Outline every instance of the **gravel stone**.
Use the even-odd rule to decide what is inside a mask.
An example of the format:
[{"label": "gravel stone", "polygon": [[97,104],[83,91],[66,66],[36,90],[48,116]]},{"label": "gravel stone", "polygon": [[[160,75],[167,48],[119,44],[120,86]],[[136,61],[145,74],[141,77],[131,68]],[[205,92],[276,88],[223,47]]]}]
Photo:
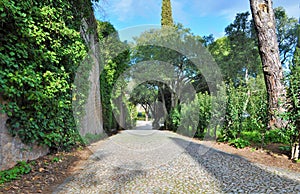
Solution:
[{"label": "gravel stone", "polygon": [[63,184],[59,186],[54,193],[62,194],[71,193],[82,193],[86,194],[91,193],[155,193],[210,193],[300,193],[300,174],[291,172],[285,170],[252,163],[241,157],[229,154],[195,142],[190,138],[186,137],[167,131],[152,130],[146,127],[139,127],[133,130],[127,130],[120,133],[105,140],[94,144],[89,147],[94,152],[81,171],[65,180]]}]

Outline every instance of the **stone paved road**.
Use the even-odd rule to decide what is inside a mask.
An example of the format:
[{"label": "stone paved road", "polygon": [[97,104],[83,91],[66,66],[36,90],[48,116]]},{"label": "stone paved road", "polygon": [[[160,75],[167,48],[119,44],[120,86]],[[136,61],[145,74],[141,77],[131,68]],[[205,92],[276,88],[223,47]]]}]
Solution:
[{"label": "stone paved road", "polygon": [[282,170],[251,163],[243,158],[222,152],[195,142],[189,138],[181,136],[171,132],[150,130],[151,125],[147,122],[146,125],[137,127],[135,130],[128,130],[92,145],[90,147],[94,154],[90,158],[80,172],[66,180],[64,184],[60,185],[54,193],[89,193],[93,194],[98,193],[210,193],[300,193],[300,174],[292,173]]}]

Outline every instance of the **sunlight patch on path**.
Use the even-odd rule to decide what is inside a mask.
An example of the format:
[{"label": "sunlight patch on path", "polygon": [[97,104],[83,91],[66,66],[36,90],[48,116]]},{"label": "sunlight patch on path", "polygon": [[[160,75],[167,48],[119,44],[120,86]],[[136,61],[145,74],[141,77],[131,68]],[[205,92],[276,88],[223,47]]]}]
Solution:
[{"label": "sunlight patch on path", "polygon": [[300,182],[279,172],[275,169],[266,169],[250,162],[241,157],[229,154],[198,143],[189,138],[177,134],[172,132],[147,129],[141,129],[140,126],[132,130],[126,130],[103,141],[97,142],[89,147],[94,153],[87,162],[83,169],[73,176],[68,178],[54,193],[150,193],[262,193],[300,193]]}]

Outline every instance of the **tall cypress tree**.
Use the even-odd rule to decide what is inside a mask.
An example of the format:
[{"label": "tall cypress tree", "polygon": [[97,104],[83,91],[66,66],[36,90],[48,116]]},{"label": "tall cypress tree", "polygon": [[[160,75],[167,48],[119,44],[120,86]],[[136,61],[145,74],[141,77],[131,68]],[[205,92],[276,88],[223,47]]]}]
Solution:
[{"label": "tall cypress tree", "polygon": [[[164,27],[174,27],[174,24],[172,14],[172,9],[170,0],[162,0],[161,22],[161,26]],[[161,103],[162,101],[164,105],[164,108],[163,108],[165,116],[171,113],[171,109],[175,107],[171,107],[172,102],[171,101],[172,95],[168,89],[167,88],[166,84],[161,84],[159,87],[159,96]],[[171,125],[172,121],[171,117],[167,117],[167,118],[164,123],[164,129],[171,129]],[[156,120],[153,124],[154,129],[155,128],[159,128],[159,125],[157,121]],[[163,56],[167,59],[169,58],[168,54],[165,54],[169,52],[160,51],[166,56]]]},{"label": "tall cypress tree", "polygon": [[172,9],[170,0],[163,0],[162,3],[161,21],[161,25],[164,26],[173,26],[174,24],[172,14]]}]

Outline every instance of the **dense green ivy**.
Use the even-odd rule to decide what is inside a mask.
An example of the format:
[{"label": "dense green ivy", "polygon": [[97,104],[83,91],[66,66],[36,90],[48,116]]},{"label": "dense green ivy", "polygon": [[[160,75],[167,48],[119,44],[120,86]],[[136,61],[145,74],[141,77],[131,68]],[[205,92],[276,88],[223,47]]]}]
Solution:
[{"label": "dense green ivy", "polygon": [[58,0],[41,1],[35,0],[25,0],[21,1],[3,0],[0,3],[0,51],[0,93],[6,103],[2,103],[1,109],[6,112],[9,117],[7,125],[12,135],[18,135],[24,143],[37,143],[42,145],[46,145],[53,149],[67,149],[79,142],[80,138],[76,130],[72,111],[72,85],[76,70],[80,62],[86,54],[86,48],[80,35],[79,30],[82,15],[80,7],[74,7],[76,1]]},{"label": "dense green ivy", "polygon": [[[129,50],[128,45],[120,41],[118,34],[113,25],[108,22],[98,21],[97,23],[98,33],[100,41],[101,55],[104,60],[104,64],[101,69],[100,82],[100,90],[102,106],[103,118],[103,126],[106,132],[110,135],[111,129],[115,129],[119,127],[119,126],[115,117],[119,115],[113,115],[113,110],[115,110],[115,113],[118,113],[118,109],[113,106],[115,105],[111,102],[116,100],[120,102],[122,101],[125,103],[123,98],[125,98],[124,89],[122,89],[126,83],[125,82],[121,83],[116,83],[117,80],[128,67],[129,65]],[[130,105],[125,108],[129,109]]]}]

